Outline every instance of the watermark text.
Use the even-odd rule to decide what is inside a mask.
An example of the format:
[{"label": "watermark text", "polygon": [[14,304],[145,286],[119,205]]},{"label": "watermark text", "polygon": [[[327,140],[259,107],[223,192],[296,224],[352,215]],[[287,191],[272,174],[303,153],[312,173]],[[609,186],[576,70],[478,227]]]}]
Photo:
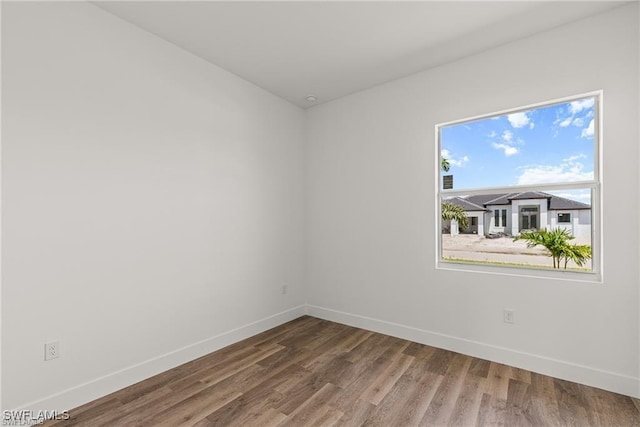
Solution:
[{"label": "watermark text", "polygon": [[47,420],[66,420],[70,419],[70,415],[68,411],[46,410],[32,411],[34,410],[4,410],[2,414],[2,426],[29,426],[42,424]]}]

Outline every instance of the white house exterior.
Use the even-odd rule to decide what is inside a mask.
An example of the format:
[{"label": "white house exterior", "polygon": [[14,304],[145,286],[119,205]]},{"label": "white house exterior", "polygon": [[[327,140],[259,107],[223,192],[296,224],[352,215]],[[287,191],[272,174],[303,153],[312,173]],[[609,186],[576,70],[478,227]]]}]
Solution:
[{"label": "white house exterior", "polygon": [[469,226],[463,230],[459,230],[456,222],[452,221],[450,229],[451,234],[463,233],[485,235],[503,233],[514,236],[519,234],[522,230],[543,229],[550,229],[560,227],[567,229],[576,238],[591,239],[591,206],[587,204],[541,192],[521,192],[517,193],[482,195],[452,198],[447,201],[462,207],[467,213],[469,220]]}]

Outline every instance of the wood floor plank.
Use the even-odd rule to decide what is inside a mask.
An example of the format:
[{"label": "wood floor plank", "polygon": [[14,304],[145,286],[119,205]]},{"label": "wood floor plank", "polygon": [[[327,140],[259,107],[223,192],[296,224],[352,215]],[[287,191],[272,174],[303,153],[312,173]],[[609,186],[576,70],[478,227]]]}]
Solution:
[{"label": "wood floor plank", "polygon": [[463,379],[462,387],[451,413],[449,420],[448,425],[453,426],[471,426],[476,425],[479,411],[486,382],[484,378],[474,375],[469,374]]},{"label": "wood floor plank", "polygon": [[283,421],[287,416],[273,408],[284,400],[285,396],[280,393],[261,388],[254,388],[249,392],[238,397],[207,415],[206,419],[214,425],[220,426],[245,425],[258,425],[263,418],[265,413],[270,412],[271,416],[269,418],[270,422],[276,420]]},{"label": "wood floor plank", "polygon": [[[412,355],[412,359],[409,367],[392,387],[379,404],[375,405],[375,409],[367,419],[365,424],[370,425],[392,425],[396,423],[400,425],[417,425],[427,408],[430,401],[422,404],[422,409],[416,400],[423,400],[426,395],[428,395],[428,390],[424,390],[421,386],[426,384],[431,386],[432,389],[431,398],[435,392],[439,380],[435,378],[435,374],[425,371],[421,365]],[[424,379],[426,375],[430,376],[425,382]],[[416,412],[420,414],[415,416]],[[403,355],[408,356],[404,352]]]},{"label": "wood floor plank", "polygon": [[640,402],[629,397],[553,378],[528,371],[308,316],[304,316],[113,393],[70,411],[70,420],[47,421],[46,426],[126,427],[153,426],[244,426],[254,427],[287,426],[362,426],[399,427],[423,425],[480,426],[640,426]]},{"label": "wood floor plank", "polygon": [[330,419],[339,414],[339,418],[343,413],[326,404],[331,398],[339,393],[340,389],[332,384],[327,383],[315,393],[308,398],[293,411],[288,415],[282,426],[305,426],[318,424],[322,419],[326,418]]},{"label": "wood floor plank", "polygon": [[408,368],[414,360],[414,357],[401,353],[392,359],[388,365],[364,392],[360,398],[376,405],[378,405]]},{"label": "wood floor plank", "polygon": [[354,348],[367,339],[373,333],[360,330],[353,331],[348,330],[339,332],[335,335],[329,336],[329,340],[319,341],[313,348],[323,347],[325,349],[321,352],[310,352],[309,356],[306,360],[299,362],[304,366],[309,369],[314,371],[319,369],[329,363],[338,356],[342,354],[348,353]]},{"label": "wood floor plank", "polygon": [[388,345],[390,337],[378,334],[372,334],[367,339],[363,340],[350,351],[348,353],[348,360],[354,363],[365,363],[370,360],[373,360],[378,357],[381,353],[385,351]]},{"label": "wood floor plank", "polygon": [[[311,373],[297,364],[293,363],[285,366],[279,366],[277,370],[271,371],[262,375],[257,375],[242,388],[243,395],[208,415],[208,419],[216,424],[225,426],[237,420],[257,418],[261,412],[269,408],[277,406],[285,400],[285,393]],[[231,381],[231,378],[224,381]]]},{"label": "wood floor plank", "polygon": [[587,412],[587,403],[584,395],[581,394],[578,384],[558,379],[555,379],[554,382],[559,411],[562,422],[567,425],[571,424],[578,425],[589,425],[589,420]]},{"label": "wood floor plank", "polygon": [[531,372],[526,370],[514,367],[511,367],[511,378],[518,381],[522,383],[531,384]]},{"label": "wood floor plank", "polygon": [[507,395],[507,402],[522,408],[525,409],[529,408],[531,401],[530,384],[526,383],[513,379],[509,380]]},{"label": "wood floor plank", "polygon": [[431,353],[426,360],[427,364],[425,368],[430,371],[435,373],[439,375],[445,375],[453,358],[457,354],[447,350],[437,349]]},{"label": "wood floor plank", "polygon": [[308,316],[302,316],[302,317],[295,319],[280,326],[266,331],[234,344],[231,346],[250,347],[259,347],[266,343],[275,343],[297,334],[300,334],[309,329],[316,327],[323,322],[322,320]]},{"label": "wood floor plank", "polygon": [[483,378],[487,378],[489,373],[489,369],[491,364],[489,361],[481,359],[474,358],[471,363],[469,370],[469,374],[477,376]]},{"label": "wood floor plank", "polygon": [[497,426],[512,427],[508,420],[509,419],[508,415],[507,402],[489,394],[484,393],[481,401],[480,410],[477,417],[476,425],[480,427],[492,427]]},{"label": "wood floor plank", "polygon": [[443,376],[427,371],[425,371],[420,379],[417,380],[417,385],[414,391],[406,394],[404,397],[405,402],[398,414],[397,425],[408,426],[417,426],[424,416],[442,382]]},{"label": "wood floor plank", "polygon": [[164,426],[168,427],[183,426],[191,426],[196,422],[206,417],[211,411],[223,406],[243,394],[239,392],[231,392],[224,390],[217,390],[214,386],[200,392],[159,413],[139,424],[141,426]]},{"label": "wood floor plank", "polygon": [[160,388],[156,388],[146,394],[144,394],[134,400],[124,402],[116,408],[106,411],[99,415],[92,416],[91,421],[92,425],[96,427],[109,427],[117,424],[120,418],[131,413],[136,413],[141,409],[148,405],[152,405],[155,401],[166,398],[172,393],[172,390],[167,387]]},{"label": "wood floor plank", "polygon": [[509,381],[510,381],[512,374],[512,368],[509,366],[497,363],[491,363],[489,368],[488,377],[487,388],[486,392],[491,395],[499,399],[506,401],[508,396]]},{"label": "wood floor plank", "polygon": [[114,398],[111,394],[100,399],[93,401],[81,406],[70,412],[70,417],[66,420],[58,420],[46,422],[47,426],[80,426],[85,424],[98,417],[117,409],[122,406],[121,402],[116,398]]},{"label": "wood floor plank", "polygon": [[419,425],[447,425],[451,416],[462,387],[466,375],[471,364],[472,358],[458,354],[453,357],[441,383],[437,390],[425,415]]},{"label": "wood floor plank", "polygon": [[[363,396],[371,386],[373,381],[383,374],[396,357],[401,355],[403,350],[407,344],[400,347],[386,346],[384,352],[374,360],[364,359],[366,362],[352,364],[359,368],[359,374],[356,378],[345,376],[336,380],[336,385],[344,389],[344,391],[341,396],[342,401],[351,401],[359,399],[364,400],[368,400]],[[348,375],[348,370],[344,372]]]},{"label": "wood floor plank", "polygon": [[169,385],[171,389],[179,390],[183,387],[197,381],[210,385],[217,383],[259,362],[276,353],[285,349],[282,345],[274,343],[259,349],[256,349],[252,352],[237,360],[231,361],[223,366],[217,366],[202,370],[187,376],[183,379]]},{"label": "wood floor plank", "polygon": [[375,405],[368,402],[357,399],[349,404],[341,406],[340,409],[343,414],[337,421],[335,424],[337,427],[370,425],[367,421],[371,414],[375,409]]},{"label": "wood floor plank", "polygon": [[250,426],[263,427],[273,427],[282,425],[282,423],[286,421],[287,417],[286,415],[272,408],[270,408],[262,413],[257,415],[254,419],[250,419],[246,417],[243,417],[228,424],[229,427],[246,427]]},{"label": "wood floor plank", "polygon": [[532,372],[531,377],[531,387],[530,412],[533,416],[533,420],[540,423],[544,422],[550,425],[561,425],[561,420],[555,390],[554,379],[550,377]]},{"label": "wood floor plank", "polygon": [[[110,421],[107,425],[115,427],[137,426],[142,424],[145,420],[166,409],[183,401],[196,392],[188,392],[182,391],[178,393],[172,391],[171,393],[165,396],[161,396],[151,400],[145,405],[133,411],[125,411],[125,413],[120,413],[118,417]],[[93,420],[100,417],[92,414],[90,425],[93,426]]]},{"label": "wood floor plank", "polygon": [[319,373],[310,373],[285,393],[285,400],[279,405],[274,408],[288,415],[292,413],[325,386],[326,382]]},{"label": "wood floor plank", "polygon": [[[195,362],[191,363],[188,368],[183,365],[168,372],[168,376],[163,374],[157,377],[162,377],[157,381],[158,385],[167,386],[176,391],[177,391],[192,384],[193,381],[202,378],[208,372],[215,371],[222,364],[228,361],[237,361],[253,355],[257,351],[251,347],[244,348],[234,346],[234,351],[230,351],[216,357],[204,357],[199,359]],[[140,384],[131,387],[143,387],[144,381]]]},{"label": "wood floor plank", "polygon": [[344,413],[332,407],[325,405],[324,410],[321,416],[317,417],[310,425],[312,427],[323,427],[334,426],[344,415]]}]

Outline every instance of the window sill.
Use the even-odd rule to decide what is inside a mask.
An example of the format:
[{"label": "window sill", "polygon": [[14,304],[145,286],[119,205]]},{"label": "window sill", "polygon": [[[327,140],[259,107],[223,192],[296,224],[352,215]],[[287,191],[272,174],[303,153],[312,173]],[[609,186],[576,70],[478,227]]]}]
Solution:
[{"label": "window sill", "polygon": [[534,267],[514,267],[471,263],[459,261],[443,260],[436,261],[436,270],[441,270],[456,271],[485,274],[500,275],[514,277],[523,277],[550,280],[556,280],[576,282],[602,284],[602,273],[591,271],[575,271],[560,269],[553,269],[542,267],[538,268]]}]

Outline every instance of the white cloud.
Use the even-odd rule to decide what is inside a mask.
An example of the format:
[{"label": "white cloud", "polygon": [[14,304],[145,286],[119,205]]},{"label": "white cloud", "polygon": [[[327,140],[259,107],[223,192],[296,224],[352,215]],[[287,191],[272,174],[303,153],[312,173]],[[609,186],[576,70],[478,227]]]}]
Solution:
[{"label": "white cloud", "polygon": [[447,149],[442,149],[441,152],[441,156],[445,158],[449,161],[450,166],[464,167],[470,160],[470,158],[466,155],[459,158],[455,158]]},{"label": "white cloud", "polygon": [[[593,117],[593,113],[594,97],[576,101],[568,103],[568,112],[569,116],[563,118],[563,108],[558,108],[556,112],[557,119],[553,123],[563,128],[572,125],[579,128],[582,128],[586,125],[585,121]],[[588,137],[593,135],[592,123],[589,123],[589,127],[582,130],[581,137]],[[575,116],[582,112],[581,117],[577,117]],[[584,110],[588,110],[585,115]]]},{"label": "white cloud", "polygon": [[583,153],[579,153],[579,154],[571,156],[567,158],[563,159],[563,163],[570,163],[574,162],[579,159],[582,159],[588,157]]},{"label": "white cloud", "polygon": [[586,129],[582,129],[581,137],[586,138],[594,135],[594,120],[592,119]]},{"label": "white cloud", "polygon": [[593,179],[593,171],[584,171],[584,165],[576,160],[585,156],[583,155],[578,155],[564,159],[562,163],[558,165],[537,165],[524,167],[518,179],[517,185],[533,185],[547,183],[554,183],[569,182],[584,181]]},{"label": "white cloud", "polygon": [[460,167],[464,167],[469,161],[470,160],[468,156],[464,156],[458,159],[451,159],[449,160],[450,164],[456,166]]},{"label": "white cloud", "polygon": [[[524,145],[524,141],[520,139],[514,139],[514,133],[510,130],[504,130],[499,137],[497,142],[492,142],[491,144],[493,148],[498,150],[502,150],[505,156],[509,157],[519,153],[519,149],[515,145]],[[490,136],[496,137],[498,135],[494,132],[491,132]]]},{"label": "white cloud", "polygon": [[497,143],[492,143],[492,146],[496,149],[500,149],[504,151],[504,155],[508,157],[516,154],[519,152],[518,148],[512,146],[507,144]]},{"label": "white cloud", "polygon": [[517,128],[521,128],[530,124],[532,120],[528,117],[526,112],[518,112],[520,113],[516,113],[507,115],[508,120],[512,126],[512,127]]},{"label": "white cloud", "polygon": [[572,122],[572,117],[568,117],[561,122],[559,124],[560,127],[568,127]]},{"label": "white cloud", "polygon": [[575,101],[574,101],[569,104],[569,110],[572,115],[576,114],[585,109],[591,108],[594,104],[594,98],[589,98],[581,100]]}]

